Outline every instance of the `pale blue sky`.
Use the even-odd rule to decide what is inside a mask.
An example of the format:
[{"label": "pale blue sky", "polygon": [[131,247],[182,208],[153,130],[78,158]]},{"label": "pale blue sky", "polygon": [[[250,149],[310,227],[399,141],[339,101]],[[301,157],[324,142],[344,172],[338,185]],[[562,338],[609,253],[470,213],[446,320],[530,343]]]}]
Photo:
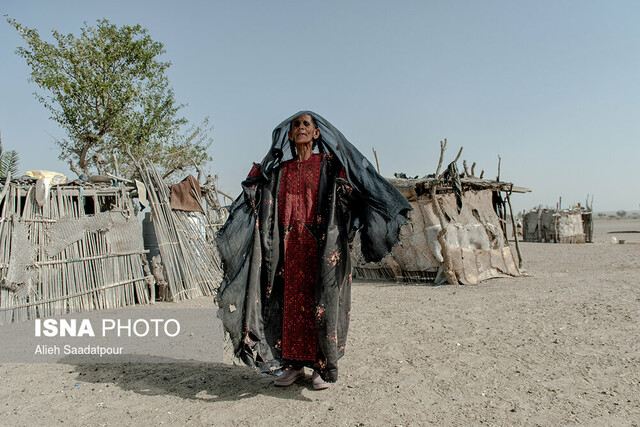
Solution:
[{"label": "pale blue sky", "polygon": [[[190,104],[182,113],[195,124],[208,115],[214,126],[210,172],[219,174],[222,189],[236,195],[252,161],[260,161],[269,147],[271,131],[280,121],[301,109],[315,110],[334,124],[370,159],[375,147],[385,176],[398,172],[421,176],[436,170],[440,139],[449,139],[448,161],[452,160],[461,144],[464,148],[462,158],[485,170],[485,177],[496,176],[498,154],[502,157],[501,178],[532,189],[533,193],[513,196],[514,209],[523,210],[539,204],[553,206],[561,196],[564,204],[583,202],[588,194],[594,194],[595,210],[637,210],[640,199],[637,167],[640,157],[640,2],[634,1],[244,1],[55,1],[1,0],[0,11],[37,30],[50,41],[50,29],[78,34],[83,23],[105,18],[118,25],[139,24],[148,29],[152,38],[164,44],[167,52],[163,59],[173,62],[168,72],[178,101]],[[55,170],[74,176],[58,158],[53,139],[63,134],[32,94],[37,87],[27,81],[30,68],[13,52],[22,42],[15,29],[0,21],[0,130],[5,149],[16,149],[21,155],[21,172],[31,169]]]}]

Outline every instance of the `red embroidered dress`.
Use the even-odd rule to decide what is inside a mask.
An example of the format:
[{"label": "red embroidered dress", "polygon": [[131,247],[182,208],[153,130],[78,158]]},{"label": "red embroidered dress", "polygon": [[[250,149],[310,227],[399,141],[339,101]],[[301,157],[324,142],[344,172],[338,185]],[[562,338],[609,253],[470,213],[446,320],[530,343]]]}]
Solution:
[{"label": "red embroidered dress", "polygon": [[321,222],[318,213],[318,192],[320,177],[322,154],[314,154],[305,161],[291,161],[284,163],[278,199],[278,220],[284,232],[285,255],[284,264],[284,300],[282,346],[282,354],[284,358],[298,360],[315,360],[317,355],[317,335],[315,319],[315,299],[314,292],[318,268],[318,243],[309,229]]},{"label": "red embroidered dress", "polygon": [[[363,155],[330,123],[314,112],[302,111],[282,122],[272,133],[272,146],[263,160],[242,184],[243,191],[230,208],[229,217],[218,233],[216,240],[225,274],[217,294],[218,312],[233,344],[234,354],[261,373],[274,373],[283,366],[291,365],[312,367],[325,381],[334,382],[338,379],[338,361],[344,354],[350,318],[351,265],[349,243],[359,229],[363,255],[367,261],[380,261],[398,241],[400,228],[406,221],[410,205],[401,193],[379,175]],[[291,143],[287,140],[292,120],[309,113],[322,131],[317,150],[328,154],[315,155],[304,162],[286,161]],[[349,170],[348,177],[340,171],[344,165]]]}]

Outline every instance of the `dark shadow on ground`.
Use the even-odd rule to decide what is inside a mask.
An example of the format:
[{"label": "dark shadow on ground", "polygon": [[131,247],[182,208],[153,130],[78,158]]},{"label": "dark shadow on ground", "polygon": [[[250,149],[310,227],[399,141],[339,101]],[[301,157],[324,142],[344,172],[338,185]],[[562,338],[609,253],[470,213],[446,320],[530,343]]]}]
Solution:
[{"label": "dark shadow on ground", "polygon": [[640,233],[640,231],[636,230],[629,230],[625,231],[611,231],[607,233],[609,234],[631,234]]},{"label": "dark shadow on ground", "polygon": [[225,401],[235,401],[260,395],[264,395],[279,398],[306,401],[311,401],[300,393],[306,388],[313,389],[309,378],[288,387],[274,387],[273,382],[274,376],[262,376],[252,371],[247,367],[219,363],[191,362],[159,357],[142,357],[124,362],[104,363],[79,363],[78,357],[66,357],[58,362],[74,366],[78,381],[97,384],[106,383],[113,383],[124,390],[130,390],[143,395],[153,396],[158,395],[172,395],[185,399],[216,402]]},{"label": "dark shadow on ground", "polygon": [[353,280],[353,286],[363,286],[386,287],[413,286],[428,287],[437,288],[443,285],[437,285],[432,281],[421,281],[423,282],[415,281],[409,282],[388,280],[380,279],[358,279]]}]

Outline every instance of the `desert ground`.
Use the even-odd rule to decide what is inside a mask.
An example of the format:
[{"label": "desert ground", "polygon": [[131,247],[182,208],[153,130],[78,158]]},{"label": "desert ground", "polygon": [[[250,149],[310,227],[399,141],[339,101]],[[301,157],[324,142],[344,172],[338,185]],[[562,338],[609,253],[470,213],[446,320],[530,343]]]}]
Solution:
[{"label": "desert ground", "polygon": [[[309,379],[285,388],[274,388],[271,377],[263,377],[234,362],[227,347],[222,363],[1,363],[0,425],[157,425],[161,424],[228,425],[337,425],[341,426],[432,425],[563,425],[636,426],[640,420],[640,219],[597,219],[595,225],[595,243],[581,245],[520,243],[527,276],[487,280],[476,286],[439,286],[385,282],[358,282],[354,284],[349,345],[340,365],[340,380],[327,390],[314,391]],[[215,310],[211,298],[201,298],[178,304]],[[148,309],[162,311],[172,303],[159,303]],[[215,344],[202,341],[205,351]],[[612,235],[627,244],[612,243]]]}]

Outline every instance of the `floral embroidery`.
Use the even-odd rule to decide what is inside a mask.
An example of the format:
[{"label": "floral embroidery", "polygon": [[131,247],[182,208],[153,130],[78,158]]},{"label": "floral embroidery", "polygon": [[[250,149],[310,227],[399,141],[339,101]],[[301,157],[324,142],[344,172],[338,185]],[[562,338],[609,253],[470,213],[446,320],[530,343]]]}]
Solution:
[{"label": "floral embroidery", "polygon": [[327,338],[328,340],[337,344],[337,338],[336,334],[329,333],[328,335],[327,333]]},{"label": "floral embroidery", "polygon": [[299,360],[315,360],[317,353],[317,337],[315,313],[314,284],[317,279],[318,260],[321,258],[318,252],[318,243],[311,230],[315,228],[318,221],[318,197],[323,160],[323,155],[315,154],[307,161],[301,162],[291,161],[285,162],[282,167],[281,184],[277,200],[278,220],[284,231],[284,272],[278,274],[284,277],[282,348],[282,357]]},{"label": "floral embroidery", "polygon": [[336,250],[334,250],[330,252],[329,256],[324,256],[325,261],[327,261],[331,266],[335,267],[340,261],[340,253]]},{"label": "floral embroidery", "polygon": [[254,341],[250,338],[248,329],[245,333],[244,339],[244,343],[248,345],[250,345],[254,343]]},{"label": "floral embroidery", "polygon": [[313,224],[317,214],[317,204],[321,170],[322,159],[322,155],[315,154],[307,161],[302,163],[294,161],[285,162],[282,169],[282,173],[278,212],[278,217],[281,225],[288,226],[298,222],[305,224]]},{"label": "floral embroidery", "polygon": [[319,321],[322,317],[325,310],[323,307],[317,306],[316,309],[316,316]]},{"label": "floral embroidery", "polygon": [[305,226],[298,222],[293,226],[285,244],[283,316],[283,327],[282,336],[283,342],[282,355],[286,358],[300,360],[314,360],[317,352],[317,338],[315,312],[314,289],[312,285],[317,277],[317,262],[309,262],[310,259],[318,259],[316,241]]}]

